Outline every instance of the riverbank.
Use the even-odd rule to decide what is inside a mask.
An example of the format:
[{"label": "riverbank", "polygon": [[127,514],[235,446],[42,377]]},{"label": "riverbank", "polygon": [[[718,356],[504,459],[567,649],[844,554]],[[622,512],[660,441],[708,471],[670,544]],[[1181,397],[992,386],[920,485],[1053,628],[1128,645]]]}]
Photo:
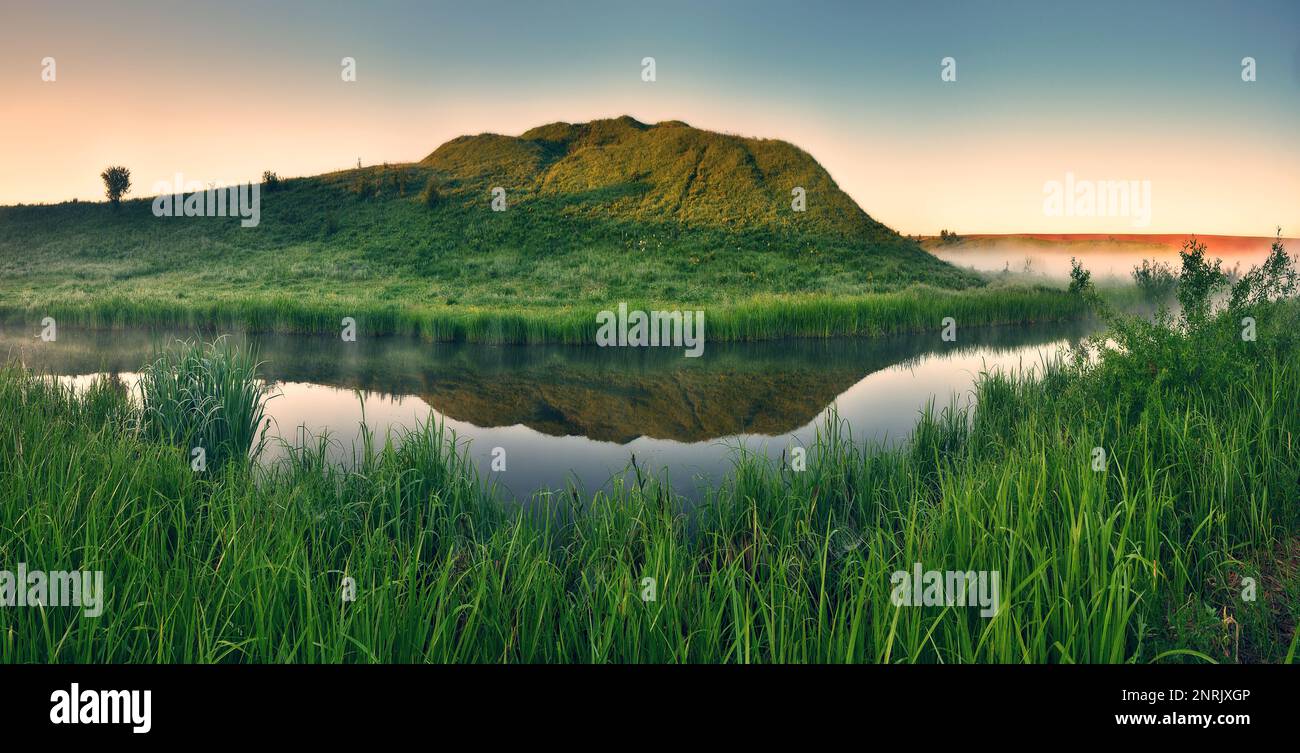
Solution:
[{"label": "riverbank", "polygon": [[[327,301],[285,296],[234,296],[201,300],[108,296],[81,299],[56,299],[29,305],[0,304],[0,319],[39,334],[42,320],[50,316],[60,325],[97,329],[154,327],[200,331],[242,331],[296,334],[341,333],[343,317],[355,319],[357,336],[404,335],[435,341],[504,344],[595,344],[599,306],[558,306],[546,308],[509,308],[426,306],[358,300]],[[950,316],[958,327],[1061,321],[1085,315],[1088,309],[1080,298],[1050,287],[988,287],[956,291],[917,286],[894,292],[859,295],[765,295],[718,306],[690,304],[685,308],[704,311],[706,341],[741,341],[799,337],[874,336],[912,332],[939,331]],[[629,301],[628,309],[672,310],[675,305]],[[615,311],[619,301],[605,307]]]}]

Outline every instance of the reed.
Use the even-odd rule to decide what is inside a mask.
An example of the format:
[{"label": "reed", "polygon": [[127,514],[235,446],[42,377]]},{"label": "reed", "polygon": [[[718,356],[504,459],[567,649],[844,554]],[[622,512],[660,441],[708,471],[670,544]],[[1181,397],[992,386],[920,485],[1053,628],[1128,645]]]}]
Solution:
[{"label": "reed", "polygon": [[146,438],[175,445],[189,451],[202,449],[205,465],[220,466],[232,459],[258,455],[264,445],[268,422],[264,422],[264,408],[270,388],[256,377],[258,365],[255,354],[244,346],[230,346],[223,337],[207,344],[181,340],[159,353],[154,361],[143,368],[137,385],[141,405],[140,424]]},{"label": "reed", "polygon": [[[51,315],[62,325],[101,329],[150,327],[212,332],[242,331],[299,334],[340,332],[344,317],[353,317],[362,336],[407,335],[438,341],[501,344],[595,344],[599,306],[563,306],[513,309],[458,306],[418,306],[356,301],[320,302],[300,297],[236,297],[201,303],[110,296],[85,302],[0,308],[0,318],[39,331],[36,322]],[[714,305],[685,304],[669,301],[611,300],[605,308],[615,310],[621,301],[641,310],[704,310],[707,340],[721,341],[868,336],[941,330],[945,316],[954,318],[960,327],[1057,321],[1085,316],[1085,302],[1058,289],[1003,287],[954,291],[917,286],[894,292],[853,295],[796,294],[755,296],[738,303]]]}]

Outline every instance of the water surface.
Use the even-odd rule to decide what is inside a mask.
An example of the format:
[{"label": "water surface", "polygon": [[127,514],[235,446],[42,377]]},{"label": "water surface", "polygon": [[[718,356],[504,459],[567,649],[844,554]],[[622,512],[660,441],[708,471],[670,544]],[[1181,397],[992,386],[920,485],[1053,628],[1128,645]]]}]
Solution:
[{"label": "water surface", "polygon": [[[679,349],[444,344],[399,337],[370,338],[347,344],[335,336],[229,335],[231,340],[256,346],[275,396],[266,406],[273,438],[291,441],[329,435],[333,460],[347,464],[361,446],[361,419],[379,439],[417,422],[442,421],[463,441],[483,476],[495,482],[504,496],[523,499],[540,489],[558,489],[573,483],[590,494],[628,467],[634,455],[639,468],[667,476],[678,489],[689,494],[728,471],[739,447],[777,457],[796,445],[808,445],[833,411],[848,424],[856,441],[904,441],[927,403],[969,402],[973,381],[981,370],[1031,368],[1091,331],[1091,323],[959,329],[956,342],[942,342],[938,332],[873,339],[787,340],[756,343],[709,343],[700,358],[684,358]],[[129,384],[157,347],[193,333],[149,331],[93,331],[59,328],[57,341],[48,343],[11,325],[0,332],[0,359],[17,356],[28,368],[86,385],[99,373],[116,374]],[[262,460],[269,463],[284,456],[284,444],[272,440]],[[492,471],[493,449],[504,449],[506,471]]]}]

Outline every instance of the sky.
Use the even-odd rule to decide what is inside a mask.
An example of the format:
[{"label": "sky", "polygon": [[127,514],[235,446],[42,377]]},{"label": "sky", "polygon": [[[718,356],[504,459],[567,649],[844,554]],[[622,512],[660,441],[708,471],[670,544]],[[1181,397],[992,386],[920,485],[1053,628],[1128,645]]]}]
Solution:
[{"label": "sky", "polygon": [[[542,123],[630,115],[645,122],[678,119],[700,128],[789,141],[811,153],[870,215],[903,233],[1166,233],[1300,235],[1300,1],[887,2],[623,2],[242,2],[4,2],[0,9],[0,204],[103,199],[100,171],[112,163],[130,167],[137,197],[178,173],[202,183],[245,181],[271,169],[286,178],[378,163],[416,161],[455,135],[486,132],[517,134]],[[1122,180],[1150,205],[1090,211],[1085,192]],[[342,58],[356,59],[356,81],[342,81]],[[655,81],[642,80],[643,58],[655,58]],[[955,81],[942,81],[944,57],[955,60]],[[1242,81],[1245,57],[1255,59],[1255,81]],[[1056,185],[1065,201],[1048,206]]]}]

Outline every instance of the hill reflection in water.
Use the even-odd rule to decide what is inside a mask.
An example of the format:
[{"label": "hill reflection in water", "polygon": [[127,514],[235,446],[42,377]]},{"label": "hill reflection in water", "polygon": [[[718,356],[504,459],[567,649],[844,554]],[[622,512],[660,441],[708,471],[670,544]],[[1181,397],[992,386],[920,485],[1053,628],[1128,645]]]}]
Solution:
[{"label": "hill reflection in water", "polygon": [[[922,407],[930,400],[945,406],[954,394],[966,394],[976,373],[986,367],[1033,366],[1061,345],[1087,334],[1091,325],[1077,323],[959,330],[957,343],[943,343],[936,333],[873,339],[797,340],[708,344],[701,358],[684,358],[679,349],[449,344],[386,336],[346,343],[334,337],[233,334],[231,340],[254,343],[265,363],[261,372],[281,393],[268,405],[276,433],[284,438],[331,433],[340,462],[351,457],[364,405],[366,424],[381,437],[393,428],[441,418],[466,441],[481,470],[516,497],[574,482],[589,490],[602,486],[636,454],[638,464],[674,478],[715,477],[728,468],[737,444],[778,456],[793,443],[808,442],[832,406],[858,439],[905,439]],[[0,356],[17,356],[31,369],[75,378],[105,372],[129,376],[147,362],[155,347],[185,335],[173,332],[60,330],[57,343],[45,343],[11,327],[0,333]],[[493,447],[507,450],[507,473],[489,473]]]}]

